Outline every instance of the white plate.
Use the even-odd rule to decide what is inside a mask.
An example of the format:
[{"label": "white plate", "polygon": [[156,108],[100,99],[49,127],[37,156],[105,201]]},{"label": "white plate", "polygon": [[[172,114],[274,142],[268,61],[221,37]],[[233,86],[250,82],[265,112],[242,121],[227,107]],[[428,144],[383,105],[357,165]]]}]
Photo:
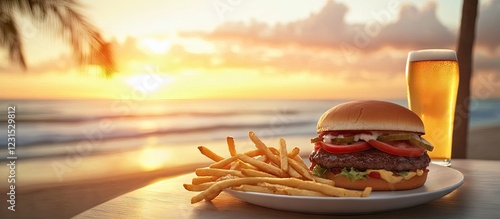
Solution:
[{"label": "white plate", "polygon": [[305,213],[326,214],[361,214],[388,211],[410,207],[425,203],[442,197],[451,192],[463,184],[464,180],[463,174],[453,168],[430,164],[428,177],[426,183],[421,187],[413,190],[397,191],[388,191],[372,192],[370,196],[365,198],[353,197],[312,197],[298,196],[278,195],[262,193],[237,191],[228,189],[226,192],[235,197],[249,203],[269,208],[280,210]]}]

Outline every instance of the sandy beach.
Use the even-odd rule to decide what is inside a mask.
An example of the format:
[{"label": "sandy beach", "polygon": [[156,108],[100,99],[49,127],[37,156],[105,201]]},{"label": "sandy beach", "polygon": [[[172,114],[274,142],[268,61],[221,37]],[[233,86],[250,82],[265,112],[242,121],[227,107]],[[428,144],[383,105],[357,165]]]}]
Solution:
[{"label": "sandy beach", "polygon": [[[187,152],[185,148],[168,152],[176,155],[185,157],[185,163],[171,163],[159,169],[122,174],[118,173],[114,174],[104,171],[96,172],[97,179],[85,179],[77,175],[87,175],[90,170],[86,170],[84,165],[79,169],[75,169],[73,177],[68,176],[63,182],[48,178],[41,182],[22,182],[24,172],[18,171],[19,182],[16,189],[16,212],[7,209],[7,202],[3,201],[0,210],[1,218],[68,218],[73,217],[93,207],[112,199],[145,186],[159,180],[185,173],[192,172],[195,168],[203,166],[210,162],[204,156],[193,152],[198,152],[193,145],[193,151]],[[470,129],[467,154],[469,159],[500,159],[500,148],[496,147],[500,142],[500,125]],[[47,162],[54,162],[54,160],[35,160],[25,162],[24,170],[42,165]],[[290,146],[294,147],[307,140],[307,136],[285,138]],[[224,143],[219,145],[208,146],[218,153],[223,154],[227,152]],[[301,147],[301,156],[307,156],[309,149],[308,145]],[[81,164],[93,165],[91,160],[85,160]],[[6,194],[9,190],[2,185],[2,193]],[[133,156],[131,155],[121,154],[116,156]],[[106,156],[110,159],[118,159],[111,156]],[[2,178],[7,177],[2,172]],[[188,152],[190,156],[183,156]],[[122,168],[129,168],[127,165]],[[181,184],[178,189],[182,189]],[[8,195],[3,197],[7,199]]]}]

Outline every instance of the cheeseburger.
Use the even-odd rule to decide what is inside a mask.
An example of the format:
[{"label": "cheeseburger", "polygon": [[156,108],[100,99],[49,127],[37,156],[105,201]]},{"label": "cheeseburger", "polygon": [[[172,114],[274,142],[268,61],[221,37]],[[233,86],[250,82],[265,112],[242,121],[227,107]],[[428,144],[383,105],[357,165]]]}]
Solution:
[{"label": "cheeseburger", "polygon": [[426,151],[432,151],[433,146],[420,136],[424,134],[424,126],[422,121],[415,113],[404,107],[393,103],[373,100],[366,101],[356,101],[340,104],[326,111],[320,118],[317,124],[318,137],[311,139],[315,147],[309,158],[311,162],[311,168],[316,175],[334,180],[336,186],[345,188],[362,190],[366,187],[370,187],[374,190],[403,190],[416,188],[422,186],[426,182],[430,159]]}]

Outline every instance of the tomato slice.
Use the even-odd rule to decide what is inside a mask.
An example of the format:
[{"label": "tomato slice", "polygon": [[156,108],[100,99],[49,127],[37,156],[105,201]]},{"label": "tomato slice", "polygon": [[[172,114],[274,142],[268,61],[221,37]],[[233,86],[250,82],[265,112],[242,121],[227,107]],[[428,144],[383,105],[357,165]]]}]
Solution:
[{"label": "tomato slice", "polygon": [[349,144],[337,144],[321,142],[316,142],[316,147],[320,147],[327,151],[331,153],[349,153],[362,151],[367,150],[372,148],[372,146],[368,143],[364,141],[359,141]]},{"label": "tomato slice", "polygon": [[398,156],[415,157],[423,155],[425,151],[423,148],[414,145],[408,141],[390,141],[384,142],[372,139],[368,141],[369,144],[378,149],[389,154],[398,155]]}]

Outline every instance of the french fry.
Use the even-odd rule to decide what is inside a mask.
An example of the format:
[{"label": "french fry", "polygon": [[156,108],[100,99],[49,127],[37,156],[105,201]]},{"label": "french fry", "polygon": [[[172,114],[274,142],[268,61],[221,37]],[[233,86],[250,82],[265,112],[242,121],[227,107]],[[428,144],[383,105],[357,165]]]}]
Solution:
[{"label": "french fry", "polygon": [[259,150],[263,152],[272,162],[278,166],[280,166],[279,159],[275,157],[268,147],[260,140],[254,132],[249,132],[249,137],[251,140]]},{"label": "french fry", "polygon": [[236,150],[235,141],[234,143],[234,138],[230,136],[229,135],[226,139],[228,145],[228,149],[230,153],[230,156],[235,156],[237,154]]},{"label": "french fry", "polygon": [[330,196],[343,197],[347,196],[352,197],[362,197],[370,194],[371,190],[371,187],[367,187],[364,192],[353,190],[349,190],[341,188],[319,183],[311,181],[306,181],[294,178],[279,178],[257,177],[247,177],[245,178],[241,178],[229,179],[217,182],[212,185],[207,189],[192,197],[191,203],[195,203],[205,199],[206,200],[211,200],[215,194],[219,194],[224,189],[244,184],[253,185],[260,183],[267,183],[276,184],[314,191],[323,193]]},{"label": "french fry", "polygon": [[285,195],[302,196],[328,196],[320,192],[302,189],[299,189],[291,187],[273,184],[265,183],[259,183],[259,185],[241,185],[236,187],[232,187],[232,189],[237,190],[249,192],[258,192],[262,193],[279,194]]},{"label": "french fry", "polygon": [[240,170],[245,169],[249,169],[258,170],[258,168],[250,164],[242,162],[243,161],[237,160],[234,162],[233,162],[230,168],[231,169]]},{"label": "french fry", "polygon": [[288,153],[288,157],[293,158],[300,153],[300,149],[296,147],[294,148]]},{"label": "french fry", "polygon": [[282,189],[283,190],[285,194],[295,196],[328,196],[323,193],[320,192],[303,189],[299,189],[291,187],[287,187]]},{"label": "french fry", "polygon": [[279,149],[280,167],[283,171],[287,172],[289,167],[288,160],[288,156],[287,152],[286,143],[284,139],[280,138],[279,141],[280,148]]},{"label": "french fry", "polygon": [[207,189],[216,182],[204,182],[206,183],[198,184],[183,184],[184,188],[189,191],[203,191]]},{"label": "french fry", "polygon": [[210,201],[217,197],[222,191],[222,190],[218,191],[217,191],[208,195],[207,198],[204,198],[208,201]]},{"label": "french fry", "polygon": [[243,169],[241,167],[242,162],[241,162],[237,160],[238,161],[234,161],[233,164],[232,162],[230,168],[228,169],[233,170],[239,170]]},{"label": "french fry", "polygon": [[366,187],[363,191],[361,197],[366,197],[370,196],[370,195],[372,191],[372,187]]},{"label": "french fry", "polygon": [[219,161],[223,160],[224,158],[211,151],[211,150],[203,146],[199,146],[198,148],[201,153],[214,161],[218,162]]},{"label": "french fry", "polygon": [[335,182],[334,181],[329,179],[323,178],[313,175],[312,176],[314,179],[314,181],[325,184],[333,186],[335,186]]},{"label": "french fry", "polygon": [[287,177],[287,174],[282,170],[272,165],[261,161],[256,159],[254,159],[243,154],[238,154],[237,157],[242,161],[250,164],[258,168],[262,171],[272,174],[276,176],[283,177]]},{"label": "french fry", "polygon": [[264,186],[254,185],[249,185],[243,184],[245,185],[235,186],[237,187],[232,187],[232,189],[242,191],[251,192],[268,193],[272,194],[276,194],[275,191],[274,191],[268,187]]},{"label": "french fry", "polygon": [[208,168],[198,168],[195,172],[197,176],[192,179],[192,184],[183,184],[184,188],[189,191],[201,192],[191,198],[191,204],[204,200],[210,201],[218,196],[224,189],[229,188],[237,190],[276,194],[300,196],[335,196],[366,197],[371,194],[372,188],[368,187],[362,191],[352,190],[336,187],[334,181],[316,176],[311,171],[300,156],[300,149],[296,147],[287,153],[286,141],[280,137],[279,142],[279,148],[269,147],[264,144],[253,132],[249,132],[249,137],[258,149],[237,153],[234,139],[230,136],[226,138],[230,157],[224,158],[203,146],[198,147],[201,153],[214,161]]},{"label": "french fry", "polygon": [[292,168],[296,171],[302,176],[306,179],[313,180],[315,180],[314,179],[310,173],[309,171],[310,171],[309,169],[305,168],[302,166],[295,160],[287,157],[288,161],[288,162]]},{"label": "french fry", "polygon": [[[237,178],[235,179],[230,179],[222,181],[219,181],[210,186],[209,188],[199,193],[191,198],[191,204],[196,203],[205,199],[207,200],[211,200],[214,194],[218,194],[223,190],[234,186],[238,186],[244,184],[250,184],[252,183],[247,183],[249,178]],[[252,184],[256,184],[256,181],[255,183]]]},{"label": "french fry", "polygon": [[242,169],[241,172],[244,176],[249,177],[277,177],[273,175],[266,172],[261,171],[257,170],[247,169]]},{"label": "french fry", "polygon": [[235,161],[237,158],[236,156],[232,156],[232,157],[227,158],[214,163],[209,166],[211,168],[222,168],[229,169],[231,163]]},{"label": "french fry", "polygon": [[[241,185],[236,187],[232,187],[232,189],[248,192],[257,192],[273,194],[290,195],[293,193],[296,194],[300,193],[296,191],[292,191],[288,190],[292,187],[287,187],[285,186],[266,183],[260,183],[257,185]],[[317,196],[327,196],[324,194],[320,193],[319,192]],[[310,194],[314,193],[310,191],[312,193],[308,193]],[[309,190],[305,190],[303,191],[307,191]],[[299,188],[298,191],[300,191]]]},{"label": "french fry", "polygon": [[262,186],[260,187],[264,187],[272,191],[276,194],[280,194],[298,196],[328,196],[325,194],[320,192],[308,190],[306,189],[300,189],[292,187],[280,185],[266,183],[262,183],[258,185]]},{"label": "french fry", "polygon": [[303,168],[308,169],[308,167],[304,162],[302,158],[298,155],[297,155],[293,157],[291,157],[291,158],[299,163]]},{"label": "french fry", "polygon": [[[289,167],[288,173],[291,177],[296,178],[302,178],[302,176],[296,171],[294,170],[296,169],[290,168]],[[300,149],[296,147],[294,148],[288,153],[288,157],[293,157],[299,154],[300,150]]]},{"label": "french fry", "polygon": [[[315,182],[311,181],[307,181],[293,178],[272,178],[258,177],[263,182],[282,185],[296,188],[303,189],[320,192],[330,196],[341,197],[362,197],[365,195],[369,194],[368,188],[363,192],[355,190],[350,190],[329,185]],[[371,191],[371,187],[367,187],[370,189]],[[250,184],[252,183],[247,183]]]},{"label": "french fry", "polygon": [[266,163],[268,163],[269,160],[266,155],[263,155],[255,159]]},{"label": "french fry", "polygon": [[242,153],[250,157],[255,157],[260,155],[264,155],[263,154],[259,149],[255,149],[255,150],[248,151],[244,153]]},{"label": "french fry", "polygon": [[279,150],[273,147],[268,147],[268,148],[271,152],[271,153],[275,155],[279,155]]},{"label": "french fry", "polygon": [[295,169],[291,168],[288,169],[288,175],[289,173],[290,177],[294,178],[298,178],[299,179],[303,178],[302,175],[299,174]]},{"label": "french fry", "polygon": [[281,194],[285,195],[285,194],[281,189],[285,186],[273,184],[262,182],[264,183],[258,183],[257,186],[263,187],[267,189],[273,193],[274,194]]},{"label": "french fry", "polygon": [[211,176],[200,176],[198,177],[194,177],[192,180],[192,184],[195,185],[202,184],[208,182],[212,182],[216,181],[219,177]]},{"label": "french fry", "polygon": [[291,150],[288,154],[288,157],[293,159],[299,163],[303,168],[308,169],[308,167],[304,162],[300,156],[299,157],[300,149],[296,147],[295,148]]},{"label": "french fry", "polygon": [[240,172],[242,171],[234,170],[219,169],[211,168],[199,168],[194,172],[199,176],[213,176],[220,177],[228,175],[231,175],[239,177],[244,177],[244,175]]}]

